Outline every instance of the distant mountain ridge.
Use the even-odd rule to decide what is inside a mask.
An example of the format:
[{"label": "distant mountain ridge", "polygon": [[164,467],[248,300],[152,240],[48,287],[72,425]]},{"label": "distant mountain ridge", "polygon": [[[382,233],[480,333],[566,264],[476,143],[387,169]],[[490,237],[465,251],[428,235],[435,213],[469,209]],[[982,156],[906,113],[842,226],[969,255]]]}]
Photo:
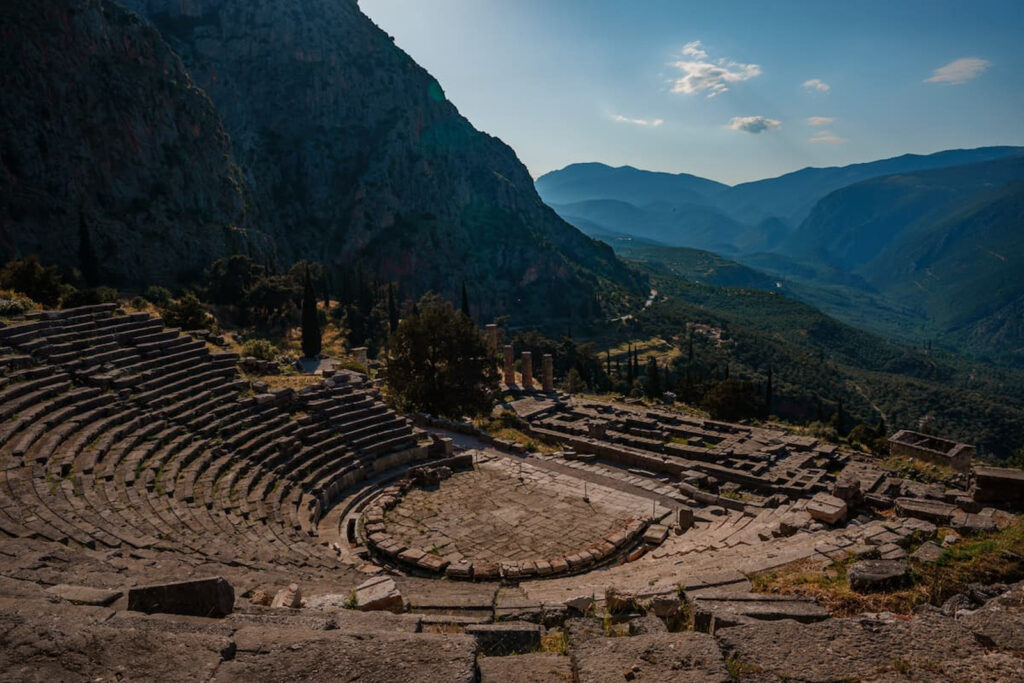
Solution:
[{"label": "distant mountain ridge", "polygon": [[[586,231],[634,235],[672,246],[682,246],[719,253],[787,282],[786,292],[856,326],[906,340],[923,339],[955,344],[962,350],[1017,365],[1024,364],[1024,280],[1018,276],[1024,267],[1024,147],[992,147],[973,150],[952,150],[924,156],[910,155],[845,167],[803,170],[777,178],[729,187],[703,186],[709,197],[706,203],[669,200],[673,182],[692,189],[695,179],[651,174],[647,190],[637,187],[645,173],[630,169],[631,186],[617,190],[617,197],[552,205],[561,215]],[[620,171],[590,165],[586,169],[587,186],[570,166],[558,175],[557,197],[588,194],[587,187],[607,187]],[[537,183],[543,197],[548,194],[552,179],[543,176]],[[634,245],[620,238],[615,247],[625,255]],[[646,205],[631,204],[621,196],[649,199]],[[791,221],[807,212],[797,225]]]},{"label": "distant mountain ridge", "polygon": [[[965,150],[949,150],[927,155],[908,154],[888,159],[840,167],[806,168],[777,177],[730,186],[688,174],[674,174],[639,170],[628,166],[615,168],[599,163],[573,164],[536,179],[537,189],[544,201],[557,208],[582,201],[613,200],[629,203],[643,211],[653,204],[676,206],[675,223],[666,224],[663,217],[634,217],[634,223],[642,226],[637,233],[652,236],[644,231],[647,223],[658,222],[659,240],[675,246],[709,248],[710,243],[719,243],[721,251],[732,254],[747,253],[774,249],[803,221],[817,202],[832,192],[858,182],[881,176],[987,161],[1024,153],[1024,147],[999,146]],[[633,233],[629,223],[614,215],[601,217],[590,211],[584,218],[616,232]],[[718,223],[725,232],[716,239],[709,240],[705,230],[710,221]],[[745,229],[725,228],[730,222],[742,224]]]},{"label": "distant mountain ridge", "polygon": [[572,164],[562,169],[548,173],[537,179],[536,185],[542,198],[549,204],[566,204],[592,200],[618,200],[640,206],[660,202],[703,202],[728,189],[727,185],[686,173],[674,174],[641,170],[630,166],[611,167],[599,162]]}]

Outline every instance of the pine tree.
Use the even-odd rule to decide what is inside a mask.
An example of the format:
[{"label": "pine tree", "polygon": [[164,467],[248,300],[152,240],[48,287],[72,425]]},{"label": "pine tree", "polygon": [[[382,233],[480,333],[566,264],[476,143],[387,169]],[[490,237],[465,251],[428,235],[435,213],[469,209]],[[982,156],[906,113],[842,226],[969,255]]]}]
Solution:
[{"label": "pine tree", "polygon": [[99,262],[92,243],[89,229],[85,220],[84,212],[80,211],[79,242],[79,264],[82,275],[86,285],[90,287],[96,287],[99,283]]},{"label": "pine tree", "polygon": [[471,317],[470,313],[470,309],[468,296],[465,282],[462,283],[461,295],[462,299],[461,306],[461,312],[468,317]]},{"label": "pine tree", "polygon": [[771,366],[769,366],[765,392],[765,418],[771,415],[773,400],[773,370]]},{"label": "pine tree", "polygon": [[322,341],[319,323],[316,298],[308,265],[305,274],[301,314],[302,330],[302,345],[303,355],[307,358],[315,358],[320,354]]}]

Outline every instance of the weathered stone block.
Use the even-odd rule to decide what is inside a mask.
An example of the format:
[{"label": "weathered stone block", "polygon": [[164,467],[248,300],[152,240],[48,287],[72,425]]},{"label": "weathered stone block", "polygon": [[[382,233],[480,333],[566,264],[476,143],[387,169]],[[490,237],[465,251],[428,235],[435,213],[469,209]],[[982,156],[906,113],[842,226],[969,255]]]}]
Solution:
[{"label": "weathered stone block", "polygon": [[659,545],[664,542],[668,535],[668,529],[666,526],[659,524],[653,524],[645,531],[643,538],[644,543],[648,545],[655,546]]},{"label": "weathered stone block", "polygon": [[280,608],[297,608],[301,607],[302,595],[298,584],[292,583],[287,588],[283,589],[276,594],[271,604],[271,607]]},{"label": "weathered stone block", "polygon": [[173,583],[134,587],[129,590],[128,603],[129,610],[151,613],[156,612],[205,617],[224,617],[233,612],[234,592],[230,584],[221,576]]},{"label": "weathered stone block", "polygon": [[905,560],[863,560],[855,563],[850,567],[847,574],[850,587],[855,591],[866,592],[898,588],[904,583],[907,575],[908,567]]},{"label": "weathered stone block", "polygon": [[928,563],[937,561],[943,551],[941,547],[929,541],[921,545],[911,556],[912,559],[919,562],[924,562]]},{"label": "weathered stone block", "polygon": [[122,595],[121,591],[63,584],[59,584],[46,589],[46,592],[64,601],[77,605],[106,606],[114,602]]},{"label": "weathered stone block", "polygon": [[806,507],[807,512],[816,520],[832,525],[845,521],[847,513],[847,505],[845,501],[837,497],[823,493],[816,493],[808,503]]},{"label": "weathered stone block", "polygon": [[481,654],[502,656],[539,650],[540,645],[541,627],[536,624],[512,621],[492,624],[474,624],[466,626],[466,634],[476,637]]},{"label": "weathered stone block", "polygon": [[356,607],[362,611],[388,611],[396,613],[404,612],[404,600],[393,579],[385,576],[371,578],[357,587],[355,593]]}]

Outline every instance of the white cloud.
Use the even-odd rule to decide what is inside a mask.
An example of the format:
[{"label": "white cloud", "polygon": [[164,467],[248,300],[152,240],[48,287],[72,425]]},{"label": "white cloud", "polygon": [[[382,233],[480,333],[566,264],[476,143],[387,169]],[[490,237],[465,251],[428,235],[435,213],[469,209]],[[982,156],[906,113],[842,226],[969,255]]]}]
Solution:
[{"label": "white cloud", "polygon": [[670,63],[683,74],[673,82],[672,92],[691,95],[706,92],[709,99],[729,90],[729,84],[745,81],[760,75],[762,70],[758,64],[746,64],[723,58],[711,59],[701,41],[693,41],[684,45],[682,52],[684,59]]},{"label": "white cloud", "polygon": [[803,83],[803,87],[810,90],[826,93],[830,92],[831,86],[828,84],[817,78],[807,80]]},{"label": "white cloud", "polygon": [[659,127],[664,123],[663,119],[636,119],[627,117],[619,114],[616,114],[612,117],[615,122],[628,123],[641,126],[650,127]]},{"label": "white cloud", "polygon": [[822,126],[829,125],[833,123],[835,119],[831,117],[817,116],[812,116],[807,118],[807,123],[812,126]]},{"label": "white cloud", "polygon": [[838,136],[827,130],[823,130],[818,132],[807,141],[817,144],[839,144],[847,142],[847,139]]},{"label": "white cloud", "polygon": [[701,41],[692,41],[683,46],[683,55],[693,57],[697,59],[708,59],[708,54],[704,49]]},{"label": "white cloud", "polygon": [[962,84],[977,77],[992,64],[988,60],[970,57],[957,59],[939,68],[935,69],[932,76],[924,81],[929,82],[944,83],[953,85]]},{"label": "white cloud", "polygon": [[733,130],[741,131],[756,134],[777,129],[781,126],[781,122],[777,120],[758,115],[759,116],[733,117],[730,122],[726,127]]}]

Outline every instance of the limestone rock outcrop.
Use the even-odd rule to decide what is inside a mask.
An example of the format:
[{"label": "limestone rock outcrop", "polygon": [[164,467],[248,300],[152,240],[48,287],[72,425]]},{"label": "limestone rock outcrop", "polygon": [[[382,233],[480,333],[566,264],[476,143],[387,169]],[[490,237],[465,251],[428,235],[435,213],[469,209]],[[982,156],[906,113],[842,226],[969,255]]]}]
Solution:
[{"label": "limestone rock outcrop", "polygon": [[357,258],[414,293],[432,289],[451,296],[466,282],[474,307],[485,313],[556,310],[592,313],[599,281],[632,288],[636,284],[611,251],[562,221],[537,195],[530,175],[507,144],[474,128],[446,98],[440,84],[363,14],[354,0],[312,0],[299,4],[270,0],[127,0],[126,4],[151,21],[183,59],[197,84],[207,92],[222,116],[249,184],[259,224],[275,235],[285,258],[301,257],[330,262],[352,262]]},{"label": "limestone rock outcrop", "polygon": [[106,0],[9,0],[0,9],[0,112],[0,259],[37,254],[41,260],[68,268],[79,267],[80,227],[85,224],[107,283],[175,284],[195,278],[210,261],[228,254],[267,248],[266,241],[248,231],[248,188],[233,158],[230,140],[213,105],[157,31],[132,13]]}]

